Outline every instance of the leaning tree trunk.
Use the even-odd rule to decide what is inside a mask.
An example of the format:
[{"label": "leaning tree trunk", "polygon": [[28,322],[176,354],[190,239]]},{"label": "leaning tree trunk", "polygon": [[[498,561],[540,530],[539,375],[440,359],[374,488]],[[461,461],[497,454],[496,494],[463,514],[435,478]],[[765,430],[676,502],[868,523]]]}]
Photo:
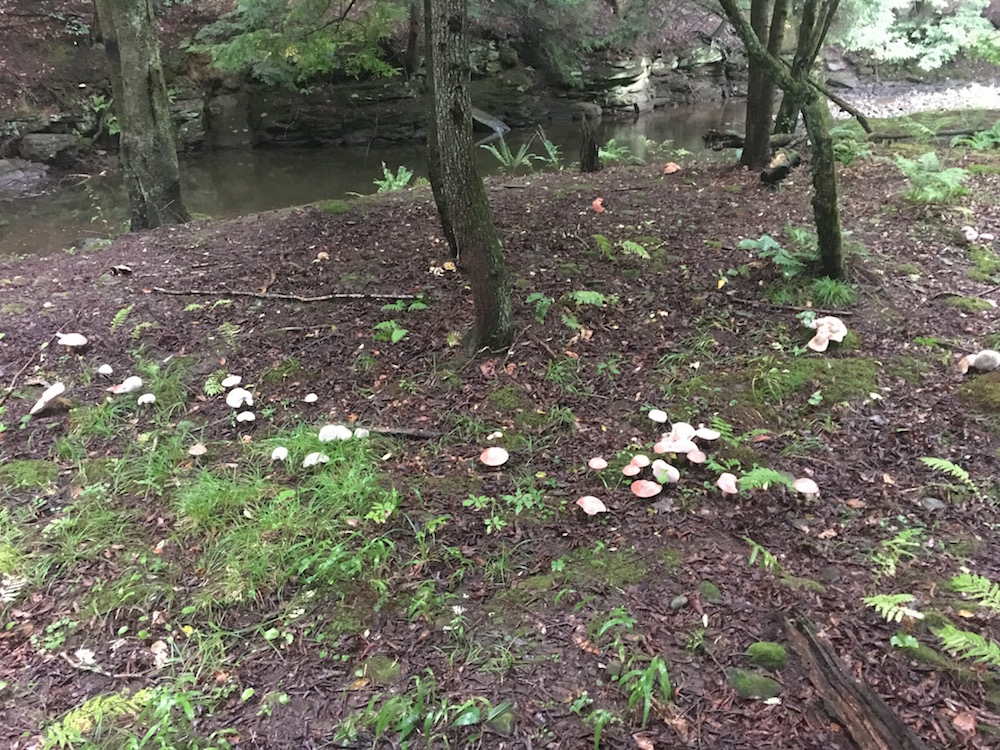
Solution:
[{"label": "leaning tree trunk", "polygon": [[[745,124],[746,136],[741,158],[741,164],[751,169],[759,169],[767,164],[771,154],[770,137],[773,111],[774,85],[765,67],[752,56],[748,56],[748,82]],[[769,0],[752,0],[750,12],[751,27],[759,40],[763,43],[767,36],[767,23],[769,11]]]},{"label": "leaning tree trunk", "polygon": [[510,279],[483,182],[476,169],[473,153],[467,6],[465,0],[424,0],[431,118],[429,128],[429,171],[436,202],[448,242],[469,277],[475,309],[475,325],[463,340],[468,351],[503,349],[509,345],[513,336],[513,324]]},{"label": "leaning tree trunk", "polygon": [[[803,6],[798,33],[796,50],[791,67],[791,76],[796,79],[804,79],[808,78],[822,47],[839,4],[839,0],[813,0],[806,0]],[[794,133],[797,124],[799,114],[805,102],[795,95],[794,90],[786,90],[775,120],[774,134]]]},{"label": "leaning tree trunk", "polygon": [[120,124],[120,158],[131,209],[131,229],[135,230],[185,222],[190,218],[181,200],[179,169],[167,94],[163,76],[151,0],[95,0],[108,61],[114,99],[114,108]]},{"label": "leaning tree trunk", "polygon": [[842,238],[833,144],[828,125],[829,114],[824,100],[814,94],[801,111],[812,147],[812,160],[811,169],[814,192],[812,200],[822,270],[823,274],[833,279],[843,279],[845,274],[842,246]]}]

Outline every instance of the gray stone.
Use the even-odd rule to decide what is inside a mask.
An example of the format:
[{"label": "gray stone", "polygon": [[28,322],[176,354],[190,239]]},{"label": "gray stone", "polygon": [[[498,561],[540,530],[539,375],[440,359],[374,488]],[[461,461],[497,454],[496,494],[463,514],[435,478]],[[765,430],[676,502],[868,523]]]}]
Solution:
[{"label": "gray stone", "polygon": [[34,196],[40,193],[46,181],[47,169],[45,165],[20,159],[0,159],[0,198],[14,198]]},{"label": "gray stone", "polygon": [[47,133],[36,133],[23,136],[20,141],[19,152],[24,159],[47,164],[58,164],[67,166],[75,160],[79,142],[75,136],[65,134]]}]

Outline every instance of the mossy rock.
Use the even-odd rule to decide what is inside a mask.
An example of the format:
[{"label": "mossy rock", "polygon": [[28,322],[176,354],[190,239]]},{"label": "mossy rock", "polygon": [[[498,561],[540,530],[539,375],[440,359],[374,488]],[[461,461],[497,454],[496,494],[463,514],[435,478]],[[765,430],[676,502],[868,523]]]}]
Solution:
[{"label": "mossy rock", "polygon": [[38,460],[14,460],[0,465],[0,487],[9,489],[40,488],[50,485],[58,475],[59,467],[50,461]]},{"label": "mossy rock", "polygon": [[727,681],[737,692],[741,697],[749,700],[758,699],[765,700],[777,697],[782,691],[781,685],[774,679],[751,671],[738,668],[731,668],[726,670]]},{"label": "mossy rock", "polygon": [[703,581],[697,585],[702,601],[711,604],[718,604],[723,602],[723,596],[718,586],[709,581]]},{"label": "mossy rock", "polygon": [[970,378],[957,389],[958,396],[965,404],[979,411],[1000,411],[1000,371],[990,373],[978,374]]},{"label": "mossy rock", "polygon": [[787,664],[788,658],[787,650],[779,643],[767,641],[759,641],[750,645],[746,652],[748,659],[756,666],[771,670],[780,670]]},{"label": "mossy rock", "polygon": [[978,313],[993,309],[993,305],[987,300],[977,297],[951,296],[946,299],[947,304],[969,313]]}]

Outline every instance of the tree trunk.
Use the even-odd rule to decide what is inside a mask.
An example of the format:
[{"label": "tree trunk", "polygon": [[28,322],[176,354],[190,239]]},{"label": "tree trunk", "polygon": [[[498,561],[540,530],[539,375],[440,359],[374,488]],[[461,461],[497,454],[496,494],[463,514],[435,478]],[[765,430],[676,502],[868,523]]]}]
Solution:
[{"label": "tree trunk", "polygon": [[447,239],[454,255],[468,274],[475,308],[475,324],[464,340],[467,350],[474,352],[482,349],[497,350],[509,346],[513,336],[513,323],[510,280],[483,182],[476,169],[473,153],[467,6],[465,0],[424,0],[429,91],[430,95],[429,158],[432,187]]},{"label": "tree trunk", "polygon": [[[822,48],[822,43],[828,32],[830,24],[839,4],[839,0],[823,0],[822,4],[817,7],[817,0],[806,0],[803,7],[798,33],[796,50],[791,67],[791,74],[796,79],[807,79]],[[775,122],[774,133],[794,133],[798,120],[798,116],[804,104],[800,97],[796,97],[793,90],[786,90],[783,97]]]},{"label": "tree trunk", "polygon": [[407,45],[404,53],[403,64],[405,74],[408,78],[412,76],[419,66],[418,54],[419,52],[419,32],[421,23],[419,3],[419,0],[411,0],[409,8],[409,14],[407,38]]},{"label": "tree trunk", "polygon": [[601,170],[603,166],[599,154],[599,150],[590,120],[587,114],[583,113],[581,128],[580,165],[581,172],[588,173],[596,172]]},{"label": "tree trunk", "polygon": [[822,271],[824,275],[834,279],[844,279],[845,273],[842,245],[842,238],[833,143],[828,126],[829,113],[824,99],[814,96],[801,111],[812,146],[812,161],[811,168],[814,193],[812,200]]},{"label": "tree trunk", "polygon": [[[741,160],[741,164],[751,169],[758,169],[766,165],[770,158],[770,137],[773,109],[774,86],[764,66],[753,57],[748,55],[748,81],[745,123],[746,135]],[[759,40],[763,43],[767,37],[767,22],[769,11],[769,0],[751,0],[750,25]]]},{"label": "tree trunk", "polygon": [[108,60],[114,98],[114,108],[120,124],[120,158],[131,209],[131,230],[136,230],[184,222],[190,218],[181,200],[179,169],[165,83],[163,77],[151,0],[95,0]]}]

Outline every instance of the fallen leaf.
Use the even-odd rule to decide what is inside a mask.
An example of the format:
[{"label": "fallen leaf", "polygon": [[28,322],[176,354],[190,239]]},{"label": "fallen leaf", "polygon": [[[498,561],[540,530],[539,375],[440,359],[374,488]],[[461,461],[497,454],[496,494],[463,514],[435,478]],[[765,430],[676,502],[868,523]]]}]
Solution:
[{"label": "fallen leaf", "polygon": [[828,539],[836,537],[839,533],[833,528],[829,528],[819,533],[818,537],[822,539]]},{"label": "fallen leaf", "polygon": [[952,723],[956,730],[965,737],[973,737],[976,733],[976,722],[975,715],[971,712],[963,712],[955,716]]},{"label": "fallen leaf", "polygon": [[772,440],[771,436],[767,435],[758,435],[751,438],[751,443],[757,443],[764,442]]},{"label": "fallen leaf", "polygon": [[675,173],[680,170],[680,166],[676,163],[671,161],[666,163],[663,170],[663,175],[670,175]]},{"label": "fallen leaf", "polygon": [[490,359],[480,365],[479,368],[481,373],[484,377],[491,378],[496,376],[496,365],[495,360]]},{"label": "fallen leaf", "polygon": [[866,507],[866,502],[858,498],[850,498],[845,501],[845,504],[849,507],[855,509],[861,509]]},{"label": "fallen leaf", "polygon": [[892,486],[895,485],[895,481],[888,473],[884,473],[882,477],[883,481],[886,485]]},{"label": "fallen leaf", "polygon": [[637,750],[655,750],[655,745],[650,737],[636,733],[636,734],[631,735],[636,744]]}]

